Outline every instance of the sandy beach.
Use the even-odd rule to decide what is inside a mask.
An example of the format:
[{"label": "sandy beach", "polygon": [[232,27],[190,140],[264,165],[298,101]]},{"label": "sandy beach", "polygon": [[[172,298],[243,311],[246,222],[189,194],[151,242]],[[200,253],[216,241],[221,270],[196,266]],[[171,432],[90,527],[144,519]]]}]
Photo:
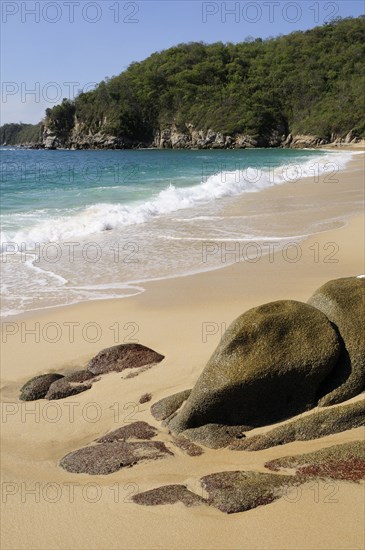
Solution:
[{"label": "sandy beach", "polygon": [[[301,236],[285,248],[262,249],[254,261],[244,261],[239,242],[237,261],[220,269],[190,276],[144,283],[145,292],[131,298],[90,302],[31,313],[7,319],[3,326],[1,353],[3,526],[2,549],[85,549],[171,549],[359,549],[364,547],[364,484],[319,481],[301,486],[299,493],[250,511],[229,516],[207,506],[185,508],[181,503],[170,506],[143,507],[129,501],[134,493],[169,483],[185,483],[193,489],[202,475],[225,470],[249,469],[263,471],[266,460],[319,449],[335,444],[364,438],[364,427],[310,441],[292,443],[256,452],[205,449],[203,456],[189,457],[175,447],[173,457],[128,468],[106,476],[73,475],[58,467],[59,460],[67,453],[85,445],[109,431],[136,420],[144,420],[162,430],[161,440],[169,443],[169,435],[151,415],[150,405],[163,397],[192,387],[229,324],[239,315],[252,307],[271,301],[285,299],[306,301],[319,286],[332,279],[365,273],[364,243],[365,220],[357,206],[364,198],[364,154],[356,154],[343,172],[335,174],[335,182],[322,174],[317,182],[310,178],[269,188],[248,199],[262,201],[263,209],[270,206],[265,224],[270,228],[270,215],[280,221],[282,231]],[[124,379],[120,373],[107,374],[88,391],[55,403],[43,400],[29,403],[18,401],[19,388],[30,377],[47,372],[70,372],[82,367],[102,348],[125,342],[139,342],[163,354],[165,360],[134,378]],[[318,222],[319,232],[306,238],[302,236],[304,225],[312,218]],[[248,207],[243,196],[230,205],[232,216]],[[151,403],[139,404],[139,397],[146,392],[153,394]],[[210,247],[209,254],[222,254],[222,248]],[[321,226],[320,222],[330,217],[332,221]]]}]

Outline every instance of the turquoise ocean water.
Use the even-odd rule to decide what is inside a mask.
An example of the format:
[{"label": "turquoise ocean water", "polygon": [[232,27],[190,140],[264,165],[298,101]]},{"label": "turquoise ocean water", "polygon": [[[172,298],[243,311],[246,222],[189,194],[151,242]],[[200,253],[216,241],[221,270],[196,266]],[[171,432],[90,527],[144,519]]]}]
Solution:
[{"label": "turquoise ocean water", "polygon": [[[270,187],[296,181],[302,178],[344,167],[351,157],[351,153],[305,150],[232,150],[183,151],[163,150],[115,151],[55,151],[33,150],[4,147],[1,151],[1,173],[2,312],[5,316],[25,311],[94,299],[129,296],[143,291],[143,281],[170,277],[221,267],[221,260],[210,255],[208,263],[206,256],[207,243],[260,241],[275,238],[284,241],[293,237],[284,233],[274,234],[274,228],[266,227],[261,223],[265,213],[260,210],[260,191]],[[237,200],[245,201],[246,196],[250,211],[232,215],[226,214]]]}]

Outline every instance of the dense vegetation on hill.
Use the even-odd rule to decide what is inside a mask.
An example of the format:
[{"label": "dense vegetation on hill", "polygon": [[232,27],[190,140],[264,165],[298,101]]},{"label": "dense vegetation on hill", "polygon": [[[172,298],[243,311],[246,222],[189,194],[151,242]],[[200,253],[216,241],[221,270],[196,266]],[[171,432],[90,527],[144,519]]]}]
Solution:
[{"label": "dense vegetation on hill", "polygon": [[305,32],[295,32],[289,35],[267,40],[258,39],[237,44],[216,43],[209,45],[198,43],[183,44],[152,55],[142,62],[132,64],[120,75],[101,82],[94,91],[82,93],[73,101],[67,100],[46,112],[46,126],[66,138],[76,124],[91,133],[103,132],[110,135],[122,137],[133,142],[151,142],[155,131],[175,123],[178,129],[192,123],[196,129],[209,130],[231,135],[242,133],[256,138],[278,132],[282,134],[315,134],[327,139],[333,134],[341,137],[351,130],[362,138],[365,133],[364,98],[365,17],[338,20]]},{"label": "dense vegetation on hill", "polygon": [[31,143],[36,143],[40,141],[41,133],[41,124],[34,125],[30,124],[18,123],[12,123],[10,124],[6,124],[0,127],[0,145],[13,145]]}]

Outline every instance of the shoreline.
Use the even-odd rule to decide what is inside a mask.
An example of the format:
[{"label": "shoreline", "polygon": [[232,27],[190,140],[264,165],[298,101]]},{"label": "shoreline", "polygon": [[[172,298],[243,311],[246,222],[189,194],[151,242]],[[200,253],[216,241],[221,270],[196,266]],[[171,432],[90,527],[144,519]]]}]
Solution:
[{"label": "shoreline", "polygon": [[[350,150],[346,148],[336,148],[336,152],[354,153],[346,163],[345,168],[326,177],[326,172],[314,176],[306,175],[295,181],[291,180],[268,186],[255,193],[245,192],[231,197],[220,199],[226,202],[222,214],[228,219],[231,213],[235,214],[245,212],[246,203],[258,204],[260,200],[270,200],[277,201],[281,199],[287,200],[288,196],[298,193],[306,186],[312,187],[312,192],[314,189],[313,185],[326,185],[329,191],[331,186],[326,184],[326,178],[332,184],[337,182],[331,179],[340,174],[347,174],[354,171],[359,172],[363,169],[364,159],[364,152],[359,146]],[[134,279],[123,282],[127,291],[131,289],[131,295],[115,295],[108,297],[80,300],[66,304],[51,305],[3,315],[0,318],[0,324],[12,321],[20,320],[41,314],[44,311],[51,311],[55,309],[73,307],[90,302],[102,303],[112,300],[129,300],[146,293],[150,284],[183,278],[196,276],[228,268],[236,263],[231,261],[223,265],[203,266],[202,263],[191,271],[157,277],[150,277],[139,279]],[[277,237],[278,244],[281,249],[289,242],[303,242],[315,235],[323,233],[339,224],[343,227],[354,212],[341,213],[339,210],[338,216],[323,220],[324,226],[317,227],[316,230],[310,229],[307,221],[307,227],[293,235],[289,231]],[[246,239],[247,243],[251,242],[260,247],[260,255],[271,254],[271,247],[267,246],[265,251],[262,245],[265,240],[274,240],[268,229],[267,237],[260,236],[250,239]],[[211,243],[210,239],[201,241],[202,245]],[[241,239],[235,240],[231,238],[227,240],[237,244]],[[218,240],[221,248],[225,241],[223,238]],[[186,254],[190,244],[186,244]],[[317,219],[313,218],[313,223],[317,223]],[[333,153],[332,149],[326,151]],[[213,239],[212,244],[218,239]],[[227,199],[230,203],[227,207]],[[193,242],[200,239],[192,239]],[[186,242],[190,241],[187,236]],[[326,149],[321,148],[324,153]]]},{"label": "shoreline", "polygon": [[[216,147],[168,147],[166,148],[154,146],[146,147],[105,148],[101,147],[93,148],[89,147],[81,148],[75,148],[55,147],[53,148],[29,144],[5,145],[0,145],[0,148],[11,148],[52,151],[107,151],[140,151],[148,151],[155,150],[159,151],[174,150],[198,151],[213,150],[240,150],[251,149],[255,150],[274,149],[303,150],[321,150],[327,148],[338,148],[346,150],[363,150],[365,146],[365,139],[359,139],[358,141],[346,143],[345,141],[337,141],[325,143],[321,145],[301,146],[294,147],[281,145],[269,147],[223,147],[214,146]],[[309,137],[314,138],[314,136],[306,136]]]}]

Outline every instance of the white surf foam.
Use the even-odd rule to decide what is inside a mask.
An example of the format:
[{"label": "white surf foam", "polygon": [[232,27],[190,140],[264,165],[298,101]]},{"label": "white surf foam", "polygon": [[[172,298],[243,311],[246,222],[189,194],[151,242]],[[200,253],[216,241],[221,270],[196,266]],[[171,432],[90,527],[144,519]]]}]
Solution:
[{"label": "white surf foam", "polygon": [[172,183],[153,198],[147,201],[128,204],[115,204],[101,203],[90,206],[77,213],[69,211],[67,215],[40,220],[29,228],[18,231],[12,234],[8,232],[1,235],[1,243],[9,242],[24,243],[31,246],[37,243],[61,241],[66,241],[77,237],[81,238],[107,230],[135,224],[141,224],[159,216],[181,210],[195,207],[222,198],[248,193],[258,192],[266,188],[288,182],[293,182],[306,177],[313,177],[327,172],[330,178],[335,171],[343,168],[352,157],[352,152],[324,152],[323,155],[313,157],[297,164],[292,163],[269,170],[263,170],[252,168],[218,173],[210,176],[198,185],[182,188],[175,187]]}]

